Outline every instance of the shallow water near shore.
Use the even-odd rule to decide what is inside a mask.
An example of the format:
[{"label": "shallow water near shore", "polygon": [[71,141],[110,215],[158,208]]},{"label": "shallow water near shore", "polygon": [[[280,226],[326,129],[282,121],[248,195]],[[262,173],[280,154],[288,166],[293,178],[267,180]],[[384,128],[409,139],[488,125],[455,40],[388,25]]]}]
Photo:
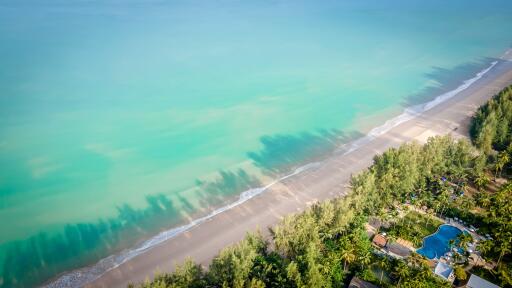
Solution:
[{"label": "shallow water near shore", "polygon": [[0,162],[4,168],[0,171],[0,266],[2,287],[27,286],[43,281],[67,270],[90,264],[172,227],[208,214],[245,191],[260,187],[337,148],[344,142],[362,135],[356,128],[366,117],[389,111],[397,112],[457,87],[489,66],[510,44],[512,25],[508,19],[512,5],[506,1],[487,5],[468,2],[409,3],[404,1],[383,5],[378,2],[352,3],[327,3],[287,2],[250,4],[227,2],[221,4],[191,3],[132,2],[122,6],[113,1],[102,4],[87,2],[71,5],[55,1],[39,4],[27,1],[0,4],[0,36],[7,40],[0,48],[4,62],[0,70]]}]

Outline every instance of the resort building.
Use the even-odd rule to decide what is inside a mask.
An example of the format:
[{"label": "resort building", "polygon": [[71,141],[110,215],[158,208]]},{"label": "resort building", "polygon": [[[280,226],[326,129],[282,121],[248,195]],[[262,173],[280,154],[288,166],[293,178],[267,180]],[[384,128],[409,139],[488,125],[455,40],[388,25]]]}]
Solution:
[{"label": "resort building", "polygon": [[468,281],[464,287],[471,288],[500,288],[499,286],[492,283],[480,277],[473,274],[472,273]]},{"label": "resort building", "polygon": [[379,288],[379,287],[373,284],[362,280],[357,277],[353,277],[351,280],[351,281],[348,286],[348,288]]},{"label": "resort building", "polygon": [[411,249],[397,242],[392,242],[387,240],[385,236],[385,234],[376,234],[373,239],[372,242],[373,245],[380,249],[380,251],[385,253],[392,257],[402,259],[406,257],[410,256],[411,252],[412,252]]},{"label": "resort building", "polygon": [[376,234],[373,239],[373,244],[381,248],[383,248],[385,247],[387,243],[387,239],[382,235],[380,234]]},{"label": "resort building", "polygon": [[451,283],[455,280],[454,272],[452,267],[451,267],[447,264],[442,262],[438,262],[434,269],[434,273],[440,277]]},{"label": "resort building", "polygon": [[397,242],[391,242],[393,243],[388,243],[386,247],[388,253],[393,253],[390,255],[394,255],[394,257],[405,258],[410,256],[412,252],[411,249]]}]

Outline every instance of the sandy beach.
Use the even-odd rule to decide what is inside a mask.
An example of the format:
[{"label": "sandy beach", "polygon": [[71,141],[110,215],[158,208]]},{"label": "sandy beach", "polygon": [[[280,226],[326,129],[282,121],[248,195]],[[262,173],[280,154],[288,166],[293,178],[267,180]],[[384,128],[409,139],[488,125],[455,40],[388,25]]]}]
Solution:
[{"label": "sandy beach", "polygon": [[109,271],[91,283],[86,287],[125,287],[129,283],[144,281],[158,271],[165,272],[172,271],[175,265],[189,256],[199,263],[206,265],[221,249],[242,239],[247,231],[252,231],[259,228],[263,233],[267,233],[267,227],[274,225],[285,215],[301,211],[316,201],[342,196],[349,191],[348,184],[350,177],[369,166],[375,154],[381,153],[391,147],[396,147],[405,142],[416,140],[423,143],[429,136],[449,134],[459,137],[467,136],[470,117],[477,108],[502,88],[512,83],[512,52],[508,52],[491,70],[465,90],[450,99],[414,118],[405,122],[378,136],[350,153],[336,153],[313,168],[277,183],[264,193],[234,208],[224,212],[182,234],[163,243]]}]

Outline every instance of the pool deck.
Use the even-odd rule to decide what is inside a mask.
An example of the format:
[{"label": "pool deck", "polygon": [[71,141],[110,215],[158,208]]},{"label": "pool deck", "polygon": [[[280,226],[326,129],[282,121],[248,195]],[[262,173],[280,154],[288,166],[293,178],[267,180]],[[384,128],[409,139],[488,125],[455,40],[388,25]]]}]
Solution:
[{"label": "pool deck", "polygon": [[[454,219],[446,217],[440,217],[436,215],[430,214],[433,217],[438,220],[446,224],[452,225],[453,226],[461,230],[461,231],[469,233],[473,238],[473,239],[477,241],[482,241],[487,239],[474,231],[472,231],[467,227],[458,221],[455,221]],[[429,214],[425,211],[415,206],[409,204],[405,205],[411,210],[424,214]],[[429,234],[427,237],[430,236]]]},{"label": "pool deck", "polygon": [[[429,215],[443,223],[438,228],[443,225],[449,225],[453,226],[457,228],[463,232],[469,233],[473,238],[475,244],[486,239],[485,237],[479,234],[475,231],[471,231],[470,228],[465,226],[461,221],[457,221],[454,219],[446,217],[440,217],[436,215],[431,214],[415,206],[406,203],[407,211],[415,211],[422,214],[429,214]],[[386,249],[378,248],[380,253],[384,253],[392,257],[397,258],[403,259],[409,256],[411,253],[393,253],[392,249]],[[405,245],[397,240],[398,241],[392,244],[401,246],[402,250],[408,249],[412,252],[415,252],[419,249],[421,249],[421,247],[417,249],[411,246]],[[444,257],[433,259],[429,260],[436,262],[444,262],[449,264]],[[478,251],[474,251],[470,254],[480,257],[480,253]],[[438,232],[438,230],[435,232],[423,238],[424,239]],[[475,247],[476,245],[472,246]]]},{"label": "pool deck", "polygon": [[473,231],[469,230],[471,229],[467,227],[451,218],[439,218],[447,224],[454,226],[461,230],[461,231],[469,233],[473,238],[473,239],[477,241],[477,242],[486,240],[486,238]]}]

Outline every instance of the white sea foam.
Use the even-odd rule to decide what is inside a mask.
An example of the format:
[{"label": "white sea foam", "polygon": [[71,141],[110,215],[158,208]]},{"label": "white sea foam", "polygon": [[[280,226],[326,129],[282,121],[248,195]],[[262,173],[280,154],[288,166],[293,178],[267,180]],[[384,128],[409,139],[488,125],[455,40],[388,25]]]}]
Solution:
[{"label": "white sea foam", "polygon": [[96,279],[106,272],[117,267],[127,261],[146,251],[151,248],[156,246],[169,239],[189,230],[195,226],[207,221],[217,215],[233,208],[262,193],[272,186],[286,179],[310,169],[317,167],[322,163],[316,162],[312,162],[297,168],[293,172],[274,181],[263,187],[255,188],[242,192],[237,200],[213,211],[204,217],[198,218],[185,225],[167,230],[160,233],[148,240],[133,248],[105,258],[96,263],[95,265],[72,271],[65,274],[44,287],[50,288],[65,287],[80,287]]},{"label": "white sea foam", "polygon": [[[315,168],[321,165],[320,161],[307,164],[296,169],[291,173],[280,178],[263,187],[255,188],[243,192],[236,201],[215,210],[203,217],[194,220],[188,224],[164,231],[131,249],[125,250],[122,252],[105,258],[91,266],[69,272],[63,275],[54,281],[45,286],[49,288],[58,287],[80,287],[98,278],[108,271],[117,267],[123,263],[160,244],[165,241],[185,232],[198,225],[209,220],[217,215],[235,207],[264,192],[277,183],[308,170]],[[463,84],[453,90],[440,95],[431,101],[405,109],[403,113],[387,121],[382,125],[374,128],[365,136],[340,147],[337,151],[347,154],[355,150],[379,136],[387,132],[400,124],[412,119],[446,101],[469,87],[475,82],[481,78],[495,66],[499,62],[495,61],[487,68],[478,73],[474,77],[463,82]]]},{"label": "white sea foam", "polygon": [[442,94],[430,101],[425,103],[412,106],[405,109],[403,113],[387,121],[382,125],[374,128],[365,136],[356,140],[341,146],[337,151],[346,154],[350,153],[379,136],[389,131],[393,128],[416,117],[429,110],[450,99],[459,93],[467,89],[474,83],[480,79],[496,65],[499,61],[495,61],[490,64],[490,66],[476,74],[473,78],[466,80],[459,86],[455,89]]}]

